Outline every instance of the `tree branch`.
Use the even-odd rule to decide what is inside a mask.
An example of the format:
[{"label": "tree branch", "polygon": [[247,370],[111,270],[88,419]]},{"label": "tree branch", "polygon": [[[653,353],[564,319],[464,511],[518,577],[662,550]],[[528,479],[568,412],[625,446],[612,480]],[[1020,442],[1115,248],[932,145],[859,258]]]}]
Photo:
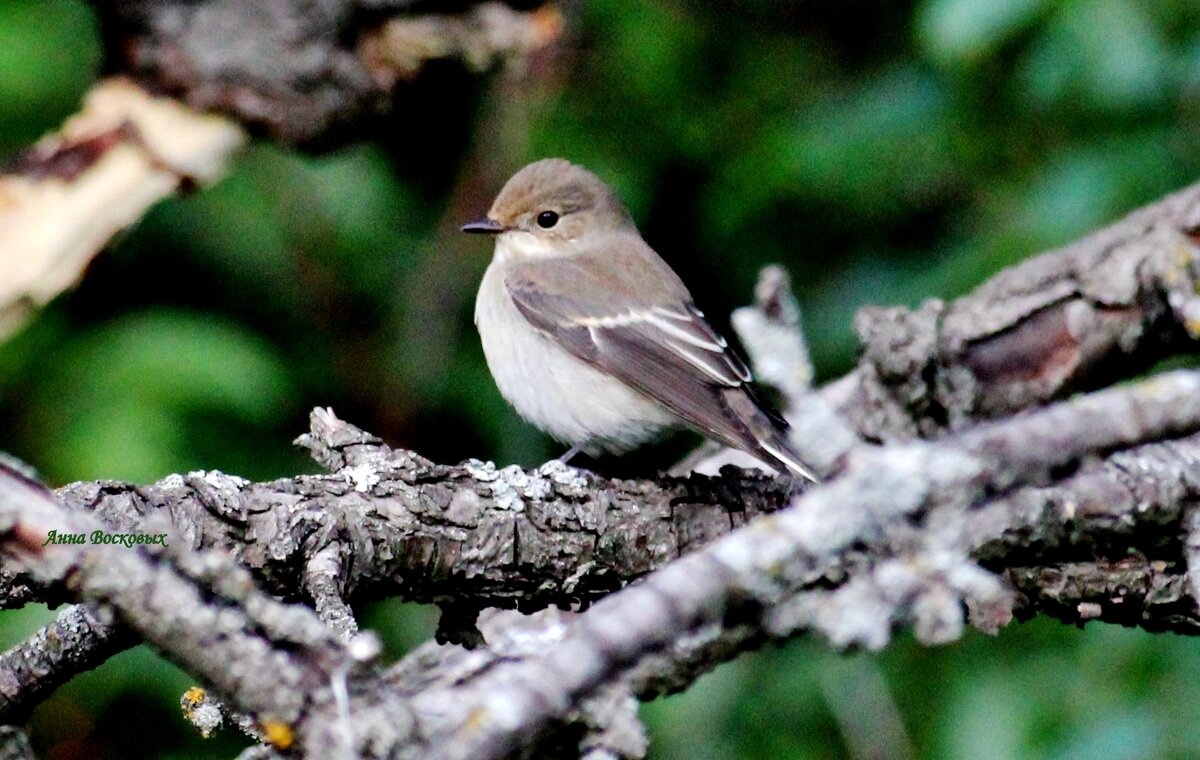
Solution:
[{"label": "tree branch", "polygon": [[76,283],[91,260],[118,234],[167,196],[218,180],[247,138],[247,129],[264,129],[278,142],[325,143],[364,131],[390,100],[397,81],[411,78],[430,60],[457,57],[477,72],[499,61],[520,59],[551,44],[562,33],[563,19],[554,5],[521,12],[499,2],[465,3],[459,13],[413,14],[419,3],[403,1],[348,0],[315,4],[306,0],[193,1],[124,0],[94,4],[102,20],[111,77],[94,84],[78,114],[0,171],[0,251],[21,251],[21,255],[4,257],[0,275],[0,339],[14,332],[33,311]]},{"label": "tree branch", "polygon": [[824,390],[826,396],[868,440],[891,440],[936,436],[1060,397],[1077,390],[1097,387],[1182,350],[1193,350],[1200,335],[1200,299],[1197,280],[1200,269],[1200,185],[1193,185],[1129,215],[1125,219],[1063,248],[1043,254],[1004,271],[968,295],[948,305],[934,298],[914,312],[901,308],[866,308],[858,314],[855,326],[865,349],[857,370]]},{"label": "tree branch", "polygon": [[55,536],[106,532],[94,516],[65,509],[48,490],[9,465],[0,466],[0,548],[6,560],[44,586],[66,585],[76,597],[111,611],[121,623],[214,688],[241,711],[250,713],[261,736],[278,749],[298,748],[308,757],[353,756],[348,748],[358,745],[391,746],[407,741],[412,722],[403,704],[388,692],[366,688],[351,692],[349,684],[377,680],[371,663],[379,648],[363,638],[346,645],[307,608],[282,604],[260,591],[249,575],[225,553],[209,550],[195,551],[179,543],[122,545],[104,541],[58,542]]},{"label": "tree branch", "polygon": [[644,658],[705,627],[746,620],[772,637],[787,637],[812,627],[840,646],[884,647],[895,624],[911,621],[918,638],[928,643],[951,641],[962,633],[962,601],[977,611],[975,622],[1003,623],[1012,600],[999,582],[968,559],[966,552],[995,536],[967,534],[969,508],[990,493],[1035,478],[1093,452],[1127,446],[1161,430],[1196,430],[1200,425],[1200,373],[1172,373],[1133,387],[1107,391],[977,429],[937,444],[916,443],[855,450],[843,476],[798,497],[791,508],[756,521],[703,549],[666,565],[635,586],[609,596],[567,625],[554,644],[523,660],[498,663],[468,685],[456,681],[452,704],[425,683],[418,704],[437,701],[437,724],[455,727],[437,757],[489,758],[529,752],[548,725],[567,714],[601,684],[613,682]]},{"label": "tree branch", "polygon": [[[941,442],[857,448],[840,477],[801,496],[790,509],[753,522],[705,548],[662,566],[640,584],[607,597],[573,620],[560,618],[549,631],[557,642],[521,659],[505,654],[467,680],[460,671],[449,683],[432,679],[430,669],[407,663],[390,676],[390,695],[355,717],[353,736],[378,736],[379,725],[409,714],[415,730],[392,735],[390,740],[445,750],[446,757],[500,756],[523,745],[517,736],[556,742],[571,733],[545,732],[552,719],[594,725],[591,741],[636,747],[636,732],[607,733],[615,724],[596,715],[619,716],[628,697],[680,686],[714,662],[762,642],[814,627],[840,646],[882,647],[895,624],[911,622],[922,641],[947,641],[961,634],[961,600],[966,600],[975,624],[990,630],[1006,622],[1013,601],[998,581],[967,558],[971,548],[997,545],[1007,530],[1031,530],[1045,520],[1033,513],[1002,523],[970,520],[972,503],[1011,498],[1013,486],[1096,452],[1129,446],[1143,439],[1200,428],[1200,373],[1178,372],[1137,385],[1104,392],[969,431]],[[83,597],[111,605],[130,626],[207,679],[233,661],[229,651],[206,652],[212,641],[202,599],[189,592],[178,605],[146,607],[145,598],[163,599],[165,592],[151,592],[128,550],[109,547],[103,558],[51,563],[51,572],[17,554],[18,561],[40,583],[53,585],[68,574]],[[172,562],[248,614],[271,640],[320,642],[319,651],[339,646],[324,627],[269,624],[276,604],[259,598],[247,581],[230,581],[228,563],[182,548],[169,550]],[[270,674],[270,684],[216,681],[219,690],[253,713],[280,709],[273,696],[281,682],[317,701],[342,670],[327,664],[332,654],[305,656],[326,663],[314,674],[276,675],[271,645],[229,635],[226,624],[213,626],[246,654],[240,661]],[[380,451],[372,438],[325,415],[314,415],[326,443],[315,448],[326,462],[360,470],[342,481],[372,482],[360,457]],[[24,516],[9,529],[19,551],[38,546],[53,523],[73,532],[93,526],[72,512],[49,515]],[[292,708],[283,718],[307,744],[344,724],[327,710]],[[458,727],[499,713],[508,717],[464,737]],[[231,506],[218,489],[207,495],[210,505]],[[128,596],[117,588],[113,573],[134,587]],[[153,572],[174,588],[173,574],[160,567]],[[188,619],[188,636],[179,636],[177,618]],[[93,563],[118,565],[94,577]],[[368,672],[354,682],[363,686],[376,681]],[[615,684],[602,699],[596,689],[603,683]],[[11,491],[0,502],[13,504]]]},{"label": "tree branch", "polygon": [[[171,515],[174,534],[193,546],[224,547],[255,573],[272,593],[291,597],[334,582],[344,597],[390,595],[425,602],[451,599],[479,606],[528,607],[588,604],[621,585],[787,501],[787,487],[767,476],[729,471],[718,477],[664,478],[656,482],[611,480],[550,463],[532,471],[472,461],[456,466],[436,465],[409,451],[394,450],[322,409],[313,413],[313,431],[300,441],[335,473],[258,483],[212,471],[170,477],[150,486],[105,482],[71,484],[58,492],[70,508],[90,511],[114,530],[139,530],[149,515]],[[341,572],[333,582],[320,558],[328,558],[334,546]]]},{"label": "tree branch", "polygon": [[60,611],[53,623],[44,627],[28,640],[0,655],[0,723],[20,723],[27,719],[33,708],[58,687],[80,673],[98,666],[112,656],[138,643],[138,639],[122,626],[112,624],[110,610],[87,605],[72,605]]}]

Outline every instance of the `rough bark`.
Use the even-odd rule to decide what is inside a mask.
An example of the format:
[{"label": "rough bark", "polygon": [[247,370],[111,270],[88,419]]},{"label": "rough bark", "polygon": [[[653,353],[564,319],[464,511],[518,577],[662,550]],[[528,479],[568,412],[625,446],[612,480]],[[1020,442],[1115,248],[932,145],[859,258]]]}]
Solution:
[{"label": "rough bark", "polygon": [[[1200,429],[1200,373],[1178,372],[976,428],[940,441],[853,447],[838,478],[791,498],[791,503],[656,569],[637,584],[610,595],[579,614],[556,611],[522,623],[492,615],[484,623],[486,648],[472,652],[453,647],[422,651],[385,673],[375,667],[369,638],[346,641],[304,607],[283,605],[265,595],[226,552],[171,539],[166,547],[45,543],[52,530],[70,535],[102,529],[96,515],[65,505],[12,468],[0,478],[0,519],[7,561],[40,586],[69,586],[72,595],[103,609],[210,685],[239,711],[248,712],[264,737],[316,757],[333,746],[373,756],[502,757],[511,754],[583,754],[590,746],[633,758],[645,747],[629,707],[631,698],[684,687],[704,669],[764,641],[815,629],[837,646],[885,647],[895,626],[908,623],[927,644],[951,641],[963,632],[965,603],[974,626],[993,631],[1008,621],[1017,598],[998,578],[975,563],[970,553],[989,549],[991,565],[1002,564],[1004,540],[1023,530],[1033,535],[1015,546],[1053,546],[1059,523],[1038,510],[1018,509],[1020,484],[1050,477],[1055,470],[1095,453],[1120,449],[1139,459],[1148,452],[1128,448],[1142,441]],[[363,446],[364,434],[321,413],[313,416],[326,453]],[[1063,571],[1033,580],[1045,600],[1061,605],[1071,588]],[[1132,586],[1137,568],[1123,567],[1103,593],[1123,593],[1133,607],[1141,588]],[[107,530],[124,536],[163,524],[161,513]],[[1124,519],[1138,525],[1141,515],[1162,518],[1139,504]],[[1158,594],[1143,594],[1144,608],[1154,621]],[[1177,609],[1162,620],[1178,631]],[[1170,566],[1146,564],[1165,579]],[[977,518],[990,512],[1007,520]]]}]

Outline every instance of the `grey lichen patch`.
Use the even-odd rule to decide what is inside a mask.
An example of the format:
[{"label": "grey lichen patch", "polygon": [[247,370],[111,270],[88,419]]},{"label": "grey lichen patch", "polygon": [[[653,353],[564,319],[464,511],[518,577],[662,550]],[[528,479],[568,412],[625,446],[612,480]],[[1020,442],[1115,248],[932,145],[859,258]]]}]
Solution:
[{"label": "grey lichen patch", "polygon": [[184,488],[186,485],[184,477],[177,473],[172,473],[158,482],[157,486],[162,489],[167,490],[175,490]]},{"label": "grey lichen patch", "polygon": [[587,479],[580,470],[571,467],[556,459],[545,463],[537,469],[538,474],[549,479],[558,494],[565,497],[579,498],[588,495],[588,484]]},{"label": "grey lichen patch", "polygon": [[191,722],[195,725],[201,736],[207,738],[219,728],[223,722],[223,717],[219,709],[214,704],[202,704],[195,709],[191,714]]},{"label": "grey lichen patch", "polygon": [[208,738],[224,724],[224,714],[223,705],[204,689],[197,687],[192,687],[181,696],[180,705],[186,719],[193,724],[204,738]]},{"label": "grey lichen patch", "polygon": [[495,480],[499,476],[494,462],[490,461],[483,461],[473,458],[465,461],[462,466],[469,476],[481,482],[490,482]]},{"label": "grey lichen patch", "polygon": [[530,476],[527,483],[522,490],[523,495],[528,499],[537,500],[542,500],[552,495],[554,488],[552,483],[538,473],[536,473]]},{"label": "grey lichen patch", "polygon": [[370,492],[381,480],[381,476],[377,468],[369,463],[361,463],[341,469],[340,473],[357,492],[364,493]]},{"label": "grey lichen patch", "polygon": [[494,462],[469,459],[462,466],[468,475],[486,486],[483,492],[491,496],[499,509],[521,512],[526,508],[526,500],[540,501],[550,498],[556,493],[566,496],[582,496],[587,494],[587,480],[577,471],[556,460],[534,471],[527,471],[515,464],[498,469]]},{"label": "grey lichen patch", "polygon": [[490,483],[490,488],[497,507],[503,510],[509,510],[517,512],[524,512],[525,504],[521,494],[529,483],[529,477],[522,468],[516,465],[511,465],[499,471],[495,480]]},{"label": "grey lichen patch", "polygon": [[187,480],[200,480],[215,489],[223,489],[230,488],[239,489],[251,485],[249,481],[239,476],[226,474],[218,470],[200,470],[187,473]]},{"label": "grey lichen patch", "polygon": [[228,475],[216,470],[202,471],[190,471],[184,479],[186,487],[195,491],[207,509],[226,519],[244,521],[246,517],[246,505],[241,493],[252,486],[251,482],[238,476]]}]

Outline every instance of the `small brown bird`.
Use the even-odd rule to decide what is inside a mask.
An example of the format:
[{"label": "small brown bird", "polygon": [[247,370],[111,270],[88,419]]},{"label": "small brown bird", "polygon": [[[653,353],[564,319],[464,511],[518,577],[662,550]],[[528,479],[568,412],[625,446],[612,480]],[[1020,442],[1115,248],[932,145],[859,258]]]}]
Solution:
[{"label": "small brown bird", "polygon": [[562,461],[577,452],[626,451],[681,423],[715,440],[753,455],[774,469],[817,480],[788,443],[786,422],[755,393],[750,371],[706,321],[679,277],[643,240],[617,195],[593,173],[561,159],[545,159],[526,166],[506,183],[484,219],[464,225],[462,231],[496,235],[495,255],[485,274],[476,301],[475,317],[488,366],[501,392],[523,418],[572,447]]}]

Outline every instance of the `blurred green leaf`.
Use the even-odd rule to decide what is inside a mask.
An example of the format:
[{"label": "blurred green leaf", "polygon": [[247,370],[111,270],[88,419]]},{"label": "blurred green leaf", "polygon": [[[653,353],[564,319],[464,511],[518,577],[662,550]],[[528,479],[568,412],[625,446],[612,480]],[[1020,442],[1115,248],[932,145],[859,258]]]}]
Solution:
[{"label": "blurred green leaf", "polygon": [[941,64],[954,66],[971,65],[996,52],[998,47],[1018,32],[1031,26],[1049,4],[1051,0],[927,0],[918,6],[916,19],[917,37],[926,54]]},{"label": "blurred green leaf", "polygon": [[96,20],[90,8],[77,0],[4,0],[0,5],[0,126],[0,164],[4,155],[39,137],[77,108],[81,97],[99,70],[101,51]]},{"label": "blurred green leaf", "polygon": [[268,345],[233,323],[199,315],[156,311],[128,316],[87,331],[57,348],[41,370],[48,374],[35,397],[28,399],[26,425],[43,443],[48,454],[47,475],[62,480],[101,478],[147,481],[175,472],[204,467],[206,463],[190,461],[188,411],[214,410],[240,421],[267,423],[284,412],[290,391],[288,375]]},{"label": "blurred green leaf", "polygon": [[1042,108],[1056,106],[1131,111],[1162,103],[1169,90],[1172,70],[1167,46],[1141,5],[1120,0],[1074,0],[1060,5],[1024,61],[1018,74],[1031,105]]},{"label": "blurred green leaf", "polygon": [[938,83],[920,70],[889,71],[862,84],[851,96],[831,95],[811,103],[802,114],[729,160],[716,184],[705,193],[706,209],[703,218],[716,238],[726,240],[752,226],[774,224],[778,209],[789,201],[796,203],[817,201],[824,205],[835,205],[861,222],[890,218],[911,209],[913,204],[940,192],[955,174],[949,137],[944,128],[946,104]]}]

